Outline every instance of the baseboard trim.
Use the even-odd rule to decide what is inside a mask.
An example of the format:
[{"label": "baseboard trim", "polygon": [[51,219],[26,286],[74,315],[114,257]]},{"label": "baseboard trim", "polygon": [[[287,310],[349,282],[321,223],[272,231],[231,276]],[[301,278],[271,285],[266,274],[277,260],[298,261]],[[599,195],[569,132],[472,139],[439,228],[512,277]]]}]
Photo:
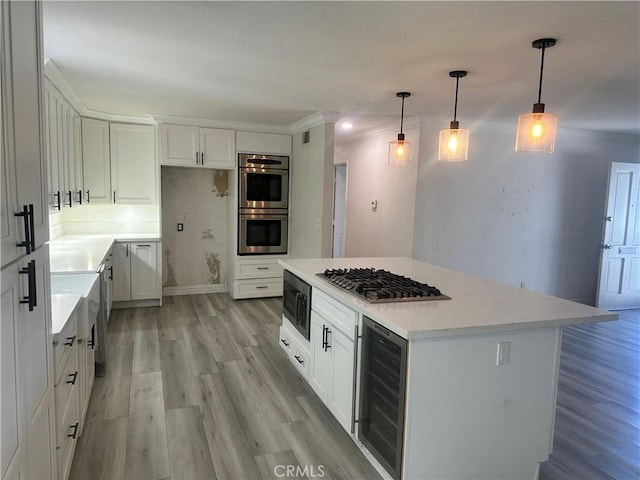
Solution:
[{"label": "baseboard trim", "polygon": [[162,292],[163,296],[171,296],[186,295],[197,294],[218,293],[222,293],[227,292],[226,284],[212,284],[210,285],[180,286],[163,287]]}]

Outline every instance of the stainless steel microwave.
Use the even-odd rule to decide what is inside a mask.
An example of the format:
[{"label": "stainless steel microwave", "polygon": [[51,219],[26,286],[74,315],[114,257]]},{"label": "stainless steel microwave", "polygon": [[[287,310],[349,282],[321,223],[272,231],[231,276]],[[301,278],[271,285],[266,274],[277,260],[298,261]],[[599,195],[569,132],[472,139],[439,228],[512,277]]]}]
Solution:
[{"label": "stainless steel microwave", "polygon": [[239,155],[239,209],[288,209],[289,157],[273,155],[261,155],[243,153]]},{"label": "stainless steel microwave", "polygon": [[238,239],[238,255],[273,254],[287,254],[288,232],[288,216],[286,211],[276,212],[274,211],[267,213],[263,211],[255,211],[248,210],[239,212]]}]

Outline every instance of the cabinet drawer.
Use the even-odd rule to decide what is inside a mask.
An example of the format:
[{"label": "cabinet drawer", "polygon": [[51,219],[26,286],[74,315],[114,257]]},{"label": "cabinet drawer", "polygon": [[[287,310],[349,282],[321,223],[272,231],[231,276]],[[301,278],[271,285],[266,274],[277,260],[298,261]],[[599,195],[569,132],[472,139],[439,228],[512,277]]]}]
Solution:
[{"label": "cabinet drawer", "polygon": [[235,283],[236,298],[255,298],[275,296],[282,296],[283,283],[282,278],[266,278],[264,279],[236,280]]},{"label": "cabinet drawer", "polygon": [[288,356],[290,356],[294,349],[294,342],[291,335],[285,327],[281,325],[279,333],[279,344],[281,348],[283,348]]},{"label": "cabinet drawer", "polygon": [[239,260],[236,265],[236,278],[239,279],[266,278],[273,277],[283,278],[283,267],[277,263],[277,259],[272,261],[268,261],[245,263]]},{"label": "cabinet drawer", "polygon": [[290,361],[294,366],[302,375],[306,379],[308,379],[309,369],[309,354],[298,345],[296,345],[292,353],[289,357]]},{"label": "cabinet drawer", "polygon": [[81,380],[79,376],[77,356],[75,351],[70,355],[68,355],[64,370],[54,388],[55,396],[56,420],[61,421],[64,409],[67,404],[71,391],[79,385]]},{"label": "cabinet drawer", "polygon": [[55,366],[54,370],[55,374],[56,384],[64,369],[67,355],[75,346],[77,342],[76,325],[77,313],[74,313],[69,319],[58,336],[59,340],[58,342],[54,344],[54,354]]},{"label": "cabinet drawer", "polygon": [[330,321],[346,335],[353,340],[355,332],[355,327],[357,320],[357,313],[317,289],[312,289],[312,309],[320,314]]},{"label": "cabinet drawer", "polygon": [[57,433],[56,437],[57,451],[58,478],[64,479],[67,478],[71,464],[76,440],[73,435],[75,432],[75,437],[79,434],[78,413],[78,388],[73,388],[60,423],[56,423]]}]

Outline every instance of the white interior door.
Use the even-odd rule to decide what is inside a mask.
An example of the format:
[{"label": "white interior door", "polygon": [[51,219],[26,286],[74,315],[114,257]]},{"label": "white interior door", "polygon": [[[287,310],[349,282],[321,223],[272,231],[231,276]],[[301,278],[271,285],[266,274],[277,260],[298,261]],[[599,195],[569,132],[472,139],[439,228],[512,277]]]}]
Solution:
[{"label": "white interior door", "polygon": [[334,200],[333,233],[333,258],[339,258],[344,257],[345,233],[346,188],[346,164],[335,165],[334,186]]},{"label": "white interior door", "polygon": [[639,200],[640,164],[613,162],[610,171],[602,250],[597,303],[597,307],[611,310],[640,308],[640,215]]}]

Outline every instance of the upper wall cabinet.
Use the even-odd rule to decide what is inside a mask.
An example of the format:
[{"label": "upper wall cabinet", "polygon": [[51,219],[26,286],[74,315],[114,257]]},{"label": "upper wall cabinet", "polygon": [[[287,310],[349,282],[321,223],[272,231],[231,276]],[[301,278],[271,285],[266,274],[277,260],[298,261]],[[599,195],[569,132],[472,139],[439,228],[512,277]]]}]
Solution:
[{"label": "upper wall cabinet", "polygon": [[90,203],[111,203],[113,198],[111,192],[110,158],[109,149],[109,123],[104,121],[86,118],[82,118],[82,150],[84,181],[84,186],[87,199]]},{"label": "upper wall cabinet", "polygon": [[140,204],[156,203],[155,145],[154,126],[110,123],[111,182],[113,190],[113,203]]},{"label": "upper wall cabinet", "polygon": [[45,80],[44,98],[45,116],[45,144],[48,163],[49,209],[55,211],[81,204],[87,199],[83,194],[81,137],[80,120],[79,115],[57,89],[49,81]]},{"label": "upper wall cabinet", "polygon": [[235,169],[235,132],[231,130],[217,129],[182,125],[162,124],[160,128],[161,136],[161,165],[172,166],[181,166],[222,169]]},{"label": "upper wall cabinet", "polygon": [[276,154],[281,155],[290,155],[292,150],[291,141],[291,135],[250,132],[238,131],[236,135],[236,145],[238,153]]},{"label": "upper wall cabinet", "polygon": [[156,188],[157,178],[155,155],[155,135],[153,126],[114,123],[82,117],[82,134],[83,168],[85,192],[90,203],[153,204],[157,202]]}]

